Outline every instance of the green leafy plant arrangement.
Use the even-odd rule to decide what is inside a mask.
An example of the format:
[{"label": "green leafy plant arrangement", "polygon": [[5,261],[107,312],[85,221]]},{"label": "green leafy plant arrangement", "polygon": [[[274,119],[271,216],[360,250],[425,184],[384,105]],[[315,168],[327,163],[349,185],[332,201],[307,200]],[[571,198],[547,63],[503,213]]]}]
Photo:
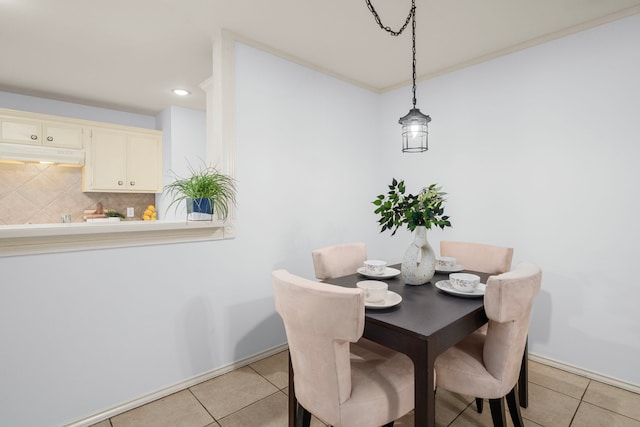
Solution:
[{"label": "green leafy plant arrangement", "polygon": [[229,212],[229,208],[236,203],[236,183],[234,178],[228,175],[220,173],[217,169],[211,166],[204,166],[199,169],[195,169],[189,165],[190,176],[184,178],[180,177],[173,173],[175,180],[163,188],[173,199],[167,209],[175,205],[177,210],[177,205],[183,201],[202,199],[208,199],[216,212],[223,220],[227,218]]},{"label": "green leafy plant arrangement", "polygon": [[105,215],[108,217],[112,217],[125,218],[125,216],[121,213],[118,212],[114,210],[109,210],[105,212]]},{"label": "green leafy plant arrangement", "polygon": [[442,229],[452,226],[448,216],[444,215],[444,197],[447,193],[441,191],[441,187],[436,184],[432,184],[422,189],[417,195],[405,194],[406,190],[404,181],[397,181],[394,177],[387,193],[379,195],[372,203],[377,207],[374,212],[380,215],[379,223],[382,231],[391,230],[393,236],[401,226],[406,225],[409,231],[414,231],[417,226],[425,226],[428,230],[434,225]]}]

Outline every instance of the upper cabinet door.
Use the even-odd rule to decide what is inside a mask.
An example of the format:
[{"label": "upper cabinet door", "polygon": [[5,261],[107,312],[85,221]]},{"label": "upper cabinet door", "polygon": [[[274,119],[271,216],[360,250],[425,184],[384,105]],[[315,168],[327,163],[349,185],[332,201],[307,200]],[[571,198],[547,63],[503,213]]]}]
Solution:
[{"label": "upper cabinet door", "polygon": [[161,141],[159,137],[154,135],[142,135],[130,134],[127,138],[127,153],[126,158],[127,180],[127,185],[130,190],[153,192],[162,192],[161,155]]},{"label": "upper cabinet door", "polygon": [[33,119],[20,117],[2,116],[0,119],[0,140],[3,142],[34,145],[39,145],[64,148],[83,149],[83,127],[70,123],[50,121],[44,121]]},{"label": "upper cabinet door", "polygon": [[93,129],[92,133],[90,153],[85,168],[90,169],[90,177],[89,188],[84,191],[122,191],[126,190],[126,169],[125,165],[126,145],[126,134],[118,132],[113,132],[106,130],[97,130]]},{"label": "upper cabinet door", "polygon": [[43,122],[43,145],[55,147],[70,148],[79,149],[83,148],[83,127],[71,124],[52,122]]},{"label": "upper cabinet door", "polygon": [[4,142],[37,145],[42,145],[41,131],[41,121],[17,118],[0,117],[0,140]]}]

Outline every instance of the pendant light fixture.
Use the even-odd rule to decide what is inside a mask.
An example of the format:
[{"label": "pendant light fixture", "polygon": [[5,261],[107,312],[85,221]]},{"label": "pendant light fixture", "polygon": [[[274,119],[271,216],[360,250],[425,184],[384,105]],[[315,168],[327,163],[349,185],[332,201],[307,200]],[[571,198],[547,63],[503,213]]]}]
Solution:
[{"label": "pendant light fixture", "polygon": [[422,113],[416,106],[416,39],[415,0],[411,1],[411,9],[401,30],[395,31],[383,25],[370,0],[365,0],[370,10],[379,26],[393,36],[401,35],[411,20],[412,24],[412,75],[413,107],[408,114],[400,118],[399,122],[402,126],[402,151],[406,153],[419,152],[423,152],[428,150],[428,123],[432,120],[429,116]]}]

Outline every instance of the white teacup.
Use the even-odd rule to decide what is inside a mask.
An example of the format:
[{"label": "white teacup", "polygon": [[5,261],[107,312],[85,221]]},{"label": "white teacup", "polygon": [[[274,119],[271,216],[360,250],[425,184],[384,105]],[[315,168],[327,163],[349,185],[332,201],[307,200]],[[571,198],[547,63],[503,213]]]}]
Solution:
[{"label": "white teacup", "polygon": [[476,275],[467,273],[453,273],[449,275],[449,280],[453,288],[461,292],[473,292],[478,286],[480,282],[480,277]]},{"label": "white teacup", "polygon": [[365,300],[372,303],[377,302],[381,302],[386,300],[388,290],[388,286],[385,282],[370,280],[364,281],[357,282],[357,287],[363,290],[365,294]]},{"label": "white teacup", "polygon": [[380,260],[366,260],[364,263],[366,273],[376,275],[383,275],[386,270],[387,262]]},{"label": "white teacup", "polygon": [[455,267],[456,265],[456,258],[452,257],[438,257],[436,266],[438,269],[449,270]]}]

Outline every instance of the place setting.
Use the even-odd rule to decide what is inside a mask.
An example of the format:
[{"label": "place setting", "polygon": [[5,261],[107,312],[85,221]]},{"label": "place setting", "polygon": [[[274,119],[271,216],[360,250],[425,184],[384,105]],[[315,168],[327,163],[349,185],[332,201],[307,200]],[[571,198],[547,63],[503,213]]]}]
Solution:
[{"label": "place setting", "polygon": [[444,292],[451,295],[468,298],[472,298],[483,297],[486,289],[486,284],[480,283],[480,276],[468,273],[451,273],[449,276],[449,280],[441,280],[435,283],[435,287]]},{"label": "place setting", "polygon": [[464,268],[462,265],[458,264],[456,258],[452,257],[439,257],[436,261],[436,265],[435,270],[439,273],[453,273],[462,271]]},{"label": "place setting", "polygon": [[366,260],[363,265],[357,269],[357,273],[369,278],[380,279],[387,279],[396,277],[400,275],[401,271],[397,269],[393,268],[387,266],[387,262],[382,260]]},{"label": "place setting", "polygon": [[388,286],[385,282],[373,280],[367,280],[363,281],[357,282],[356,286],[364,291],[365,297],[365,308],[380,309],[389,308],[397,305],[402,301],[402,297],[395,292],[388,290]]}]

